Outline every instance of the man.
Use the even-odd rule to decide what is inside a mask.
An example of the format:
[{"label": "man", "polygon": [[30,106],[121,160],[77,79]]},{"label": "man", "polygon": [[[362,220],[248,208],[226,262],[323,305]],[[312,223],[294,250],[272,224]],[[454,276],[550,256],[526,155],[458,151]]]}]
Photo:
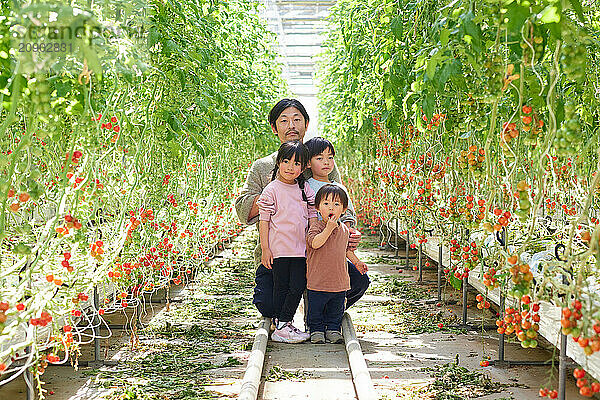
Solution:
[{"label": "man", "polygon": [[[270,155],[255,161],[251,168],[241,193],[235,203],[237,213],[241,222],[249,225],[258,222],[259,212],[257,202],[259,196],[270,181],[275,164],[277,150]],[[272,109],[269,114],[269,121],[274,134],[278,137],[281,143],[293,140],[303,140],[309,123],[309,117],[303,105],[297,99],[281,99]],[[255,250],[255,260],[257,267],[253,302],[264,317],[273,317],[273,280],[272,271],[260,264],[261,256],[260,243]],[[346,307],[351,306],[364,294],[370,283],[367,273],[361,274],[352,263],[348,262],[351,289],[346,294]],[[355,229],[356,219],[352,213],[347,211],[339,220],[351,226],[350,246],[356,248],[360,240],[361,234]],[[340,174],[336,166],[329,175],[330,180],[341,183]],[[310,169],[305,172],[310,178]]]}]

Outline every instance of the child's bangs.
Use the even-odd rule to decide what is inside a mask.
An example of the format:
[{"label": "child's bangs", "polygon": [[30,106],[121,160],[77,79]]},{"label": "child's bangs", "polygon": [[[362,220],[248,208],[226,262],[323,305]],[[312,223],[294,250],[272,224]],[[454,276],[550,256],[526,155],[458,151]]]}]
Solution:
[{"label": "child's bangs", "polygon": [[282,146],[278,154],[277,161],[278,164],[285,160],[290,160],[294,162],[299,162],[303,168],[308,164],[307,149],[302,145],[297,146],[295,145],[289,145],[287,146]]}]

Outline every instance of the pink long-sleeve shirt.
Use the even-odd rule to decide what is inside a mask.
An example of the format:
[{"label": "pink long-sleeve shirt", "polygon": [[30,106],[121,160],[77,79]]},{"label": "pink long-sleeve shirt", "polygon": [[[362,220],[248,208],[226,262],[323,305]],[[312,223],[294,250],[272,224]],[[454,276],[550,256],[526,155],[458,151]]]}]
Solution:
[{"label": "pink long-sleeve shirt", "polygon": [[[302,198],[301,190],[297,183],[288,184],[276,179],[268,184],[261,194],[257,203],[259,208],[259,221],[269,221],[269,246],[274,258],[283,257],[306,257],[306,235],[309,218],[317,218],[317,213],[315,207],[307,204]],[[315,192],[305,183],[304,190],[310,203],[314,203]]]}]

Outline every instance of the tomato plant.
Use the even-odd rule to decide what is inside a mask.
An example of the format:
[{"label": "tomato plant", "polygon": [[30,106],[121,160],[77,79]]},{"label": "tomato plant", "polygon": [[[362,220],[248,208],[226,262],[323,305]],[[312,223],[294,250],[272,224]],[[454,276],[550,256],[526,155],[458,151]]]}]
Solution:
[{"label": "tomato plant", "polygon": [[[490,291],[497,287],[515,300],[519,306],[505,310],[498,322],[498,333],[515,333],[524,347],[536,347],[539,319],[545,316],[529,309],[542,301],[551,301],[558,307],[570,307],[575,300],[582,304],[575,318],[563,317],[563,331],[577,339],[586,355],[592,355],[597,347],[595,327],[600,319],[597,281],[600,256],[598,217],[598,143],[598,72],[598,12],[589,4],[578,0],[552,1],[441,1],[343,0],[334,5],[329,19],[330,29],[320,66],[321,106],[324,134],[337,137],[347,166],[360,160],[362,168],[347,168],[348,182],[361,221],[375,231],[380,224],[400,220],[402,229],[410,230],[412,240],[422,244],[433,232],[451,251],[451,265],[444,267],[448,281],[458,288],[464,278],[474,273]],[[484,296],[477,302],[485,309]]]},{"label": "tomato plant", "polygon": [[[42,3],[2,5],[0,23],[0,191],[0,373],[0,385],[30,366],[40,375],[49,363],[65,362],[68,357],[76,355],[78,346],[93,336],[94,320],[139,304],[141,296],[187,281],[225,242],[242,231],[231,205],[246,176],[250,161],[277,143],[265,118],[271,106],[287,90],[275,60],[271,36],[259,18],[256,2],[237,1],[161,2]],[[24,368],[11,365],[15,360],[25,360]],[[93,302],[94,292],[99,295],[99,305]]]}]

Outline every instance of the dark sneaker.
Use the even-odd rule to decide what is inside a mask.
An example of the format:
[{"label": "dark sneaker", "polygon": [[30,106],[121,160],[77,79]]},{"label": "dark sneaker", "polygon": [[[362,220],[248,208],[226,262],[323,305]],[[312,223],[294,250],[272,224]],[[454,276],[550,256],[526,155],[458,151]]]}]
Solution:
[{"label": "dark sneaker", "polygon": [[328,342],[336,344],[345,342],[342,335],[341,332],[328,330],[325,335]]},{"label": "dark sneaker", "polygon": [[325,336],[324,332],[317,331],[311,333],[310,338],[311,343],[316,344],[324,344],[325,342]]}]

